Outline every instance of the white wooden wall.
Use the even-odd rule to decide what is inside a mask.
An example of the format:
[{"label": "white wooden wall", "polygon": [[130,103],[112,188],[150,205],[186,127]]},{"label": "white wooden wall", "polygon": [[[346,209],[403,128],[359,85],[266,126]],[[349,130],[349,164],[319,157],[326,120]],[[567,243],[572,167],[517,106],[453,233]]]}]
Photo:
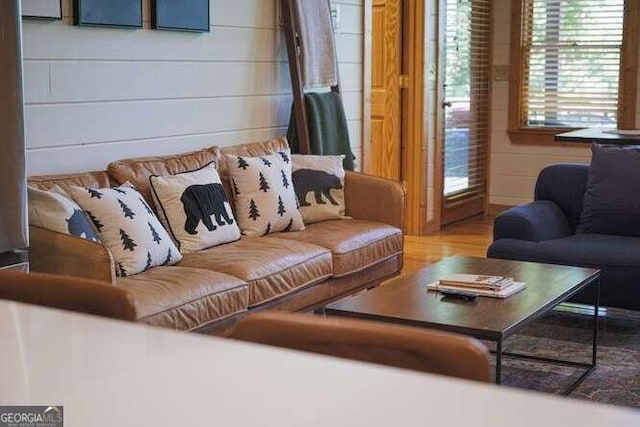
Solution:
[{"label": "white wooden wall", "polygon": [[[57,173],[104,169],[111,160],[127,157],[177,153],[213,145],[221,146],[268,139],[285,134],[291,106],[290,83],[284,39],[279,28],[279,17],[274,0],[211,0],[211,32],[199,34],[141,29],[137,30],[77,27],[58,22],[23,20],[25,105],[28,174]],[[336,37],[344,102],[354,154],[361,158],[362,95],[363,0],[336,0],[340,6],[341,22]]]}]

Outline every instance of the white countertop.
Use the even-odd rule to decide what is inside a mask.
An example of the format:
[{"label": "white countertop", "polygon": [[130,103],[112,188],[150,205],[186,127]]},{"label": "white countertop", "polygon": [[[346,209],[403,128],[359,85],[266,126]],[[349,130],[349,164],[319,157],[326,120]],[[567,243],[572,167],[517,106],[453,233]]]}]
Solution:
[{"label": "white countertop", "polygon": [[407,426],[412,425],[513,427],[538,426],[640,426],[640,411],[633,410],[424,374],[193,334],[171,331],[38,307],[0,301],[0,405],[64,405],[65,427],[162,426],[252,426]]}]

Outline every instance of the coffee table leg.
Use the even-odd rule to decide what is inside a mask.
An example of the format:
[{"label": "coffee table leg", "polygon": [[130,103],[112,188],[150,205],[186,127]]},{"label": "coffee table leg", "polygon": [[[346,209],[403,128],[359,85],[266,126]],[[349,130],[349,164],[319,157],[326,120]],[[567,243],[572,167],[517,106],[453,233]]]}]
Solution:
[{"label": "coffee table leg", "polygon": [[592,366],[595,367],[597,363],[597,352],[598,330],[599,316],[600,294],[600,279],[598,279],[596,283],[596,292],[594,304],[593,329],[592,354]]},{"label": "coffee table leg", "polygon": [[495,379],[495,383],[497,384],[501,384],[501,380],[502,350],[502,338],[499,338],[496,342],[496,352],[495,350],[496,358]]}]

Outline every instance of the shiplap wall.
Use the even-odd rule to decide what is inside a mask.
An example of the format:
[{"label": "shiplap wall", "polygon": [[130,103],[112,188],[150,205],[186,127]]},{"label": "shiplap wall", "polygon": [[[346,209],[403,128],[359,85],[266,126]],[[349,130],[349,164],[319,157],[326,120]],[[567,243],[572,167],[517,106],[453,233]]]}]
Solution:
[{"label": "shiplap wall", "polygon": [[[290,83],[284,39],[281,33],[275,0],[211,0],[211,32],[200,34],[143,29],[135,30],[107,28],[74,27],[65,23],[29,20],[23,20],[25,107],[28,171],[30,175],[104,169],[111,160],[127,157],[178,153],[212,145],[222,146],[268,139],[285,134],[291,106]],[[354,152],[360,160],[362,114],[363,0],[338,0],[333,3],[340,5],[340,25],[336,38],[344,103]]]},{"label": "shiplap wall", "polygon": [[[506,132],[508,124],[508,81],[494,81],[492,85],[492,128],[490,158],[490,203],[500,205],[517,205],[531,201],[536,179],[539,173],[545,166],[555,163],[566,162],[589,163],[591,158],[590,148],[585,144],[578,144],[574,147],[512,144]],[[494,0],[493,14],[494,20],[493,65],[509,65],[510,22],[511,12],[511,0]],[[640,109],[638,109],[636,124],[640,123]]]}]

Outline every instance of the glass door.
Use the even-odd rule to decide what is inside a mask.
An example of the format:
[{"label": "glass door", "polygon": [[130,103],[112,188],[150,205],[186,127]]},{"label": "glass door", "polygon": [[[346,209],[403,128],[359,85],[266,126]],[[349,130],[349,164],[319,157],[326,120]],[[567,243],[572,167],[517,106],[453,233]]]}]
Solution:
[{"label": "glass door", "polygon": [[484,212],[486,196],[486,175],[489,107],[490,35],[491,0],[441,0],[440,32],[441,36],[440,50],[441,54],[440,58],[442,82],[441,95],[443,111],[440,115],[441,137],[440,144],[443,164],[442,171],[442,225]]}]

